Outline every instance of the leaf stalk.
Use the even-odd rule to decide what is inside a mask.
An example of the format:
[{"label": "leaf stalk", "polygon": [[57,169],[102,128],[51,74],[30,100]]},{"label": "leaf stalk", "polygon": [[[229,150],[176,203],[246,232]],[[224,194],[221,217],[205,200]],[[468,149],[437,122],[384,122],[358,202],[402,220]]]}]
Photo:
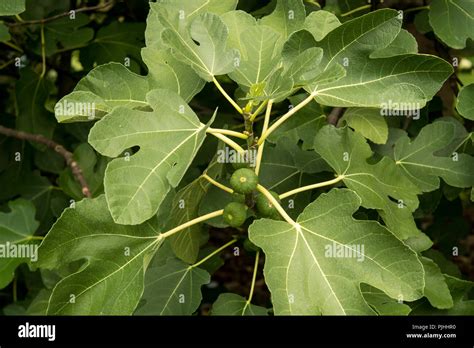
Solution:
[{"label": "leaf stalk", "polygon": [[232,239],[232,240],[225,244],[208,255],[196,263],[188,267],[191,269],[197,267],[202,264],[215,255],[219,253],[226,248],[231,245],[238,241],[236,240],[238,239]]},{"label": "leaf stalk", "polygon": [[280,204],[271,194],[266,188],[259,184],[256,189],[263,194],[272,204],[277,210],[284,219],[290,224],[294,226],[296,226],[297,225],[295,221],[289,216]]},{"label": "leaf stalk", "polygon": [[231,147],[235,150],[241,155],[243,155],[245,154],[245,150],[238,144],[226,136],[222,134],[218,133],[210,133]]},{"label": "leaf stalk", "polygon": [[221,210],[215,211],[199,217],[189,221],[170,230],[164,233],[159,234],[157,237],[158,241],[166,238],[174,234],[194,225],[207,220],[214,218],[218,216],[223,215],[224,211],[223,209]]},{"label": "leaf stalk", "polygon": [[231,98],[220,84],[214,76],[213,78],[213,82],[218,89],[221,93],[229,102],[240,114],[243,114],[243,111],[241,107]]},{"label": "leaf stalk", "polygon": [[307,98],[302,101],[296,106],[294,107],[281,117],[264,133],[262,135],[258,142],[258,145],[261,145],[266,139],[272,133],[282,124],[293,115],[313,100],[317,93],[316,91],[313,91]]},{"label": "leaf stalk", "polygon": [[234,192],[233,189],[230,188],[218,182],[206,174],[204,174],[201,176],[215,186],[231,194],[235,193]]},{"label": "leaf stalk", "polygon": [[345,175],[340,175],[334,179],[323,182],[318,183],[301,187],[287,192],[280,195],[278,198],[283,199],[298,193],[322,187],[332,185],[344,179]]}]

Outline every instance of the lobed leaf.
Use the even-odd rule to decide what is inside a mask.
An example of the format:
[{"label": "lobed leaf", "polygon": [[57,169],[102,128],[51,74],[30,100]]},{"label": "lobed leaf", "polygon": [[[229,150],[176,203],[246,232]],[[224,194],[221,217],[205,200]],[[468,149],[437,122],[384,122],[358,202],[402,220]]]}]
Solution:
[{"label": "lobed leaf", "polygon": [[4,288],[13,280],[15,270],[20,264],[33,261],[34,254],[30,258],[22,257],[8,257],[9,250],[13,247],[18,249],[24,247],[31,249],[33,246],[33,235],[39,226],[39,222],[35,218],[36,209],[33,203],[21,198],[8,202],[9,212],[0,212],[0,240],[2,253],[6,253],[0,257],[0,289]]},{"label": "lobed leaf", "polygon": [[179,60],[191,66],[196,72],[200,76],[207,81],[212,81],[214,76],[226,74],[232,72],[235,68],[235,63],[240,57],[239,52],[234,49],[228,49],[226,45],[228,34],[228,29],[218,16],[210,13],[205,13],[195,18],[189,28],[190,32],[189,34],[168,28],[162,32],[162,41],[173,49],[174,56]]},{"label": "lobed leaf", "polygon": [[435,33],[444,43],[453,48],[458,49],[463,49],[466,45],[466,40],[469,38],[474,39],[474,34],[472,29],[474,25],[474,3],[469,0],[433,0],[430,5],[429,18],[429,22]]},{"label": "lobed leaf", "polygon": [[99,152],[105,156],[116,157],[133,146],[139,146],[140,150],[132,156],[130,152],[123,157],[115,159],[110,162],[106,170],[104,184],[108,205],[115,222],[123,224],[138,224],[152,217],[157,211],[170,189],[177,186],[187,170],[203,141],[205,137],[206,125],[200,123],[199,119],[183,99],[173,92],[168,90],[154,90],[147,94],[147,101],[153,110],[150,112],[133,110],[123,107],[116,108],[93,126],[89,135],[89,143]]},{"label": "lobed leaf", "polygon": [[168,258],[165,264],[161,266],[151,267],[147,270],[145,281],[145,291],[143,295],[144,304],[134,313],[137,315],[190,315],[194,313],[200,304],[202,299],[201,290],[202,285],[209,283],[211,277],[205,270],[191,266],[181,261],[174,258]]},{"label": "lobed leaf", "polygon": [[[286,222],[263,219],[255,221],[249,228],[249,235],[252,242],[264,250],[266,257],[264,273],[266,282],[271,290],[275,315],[307,315],[376,314],[361,294],[360,283],[366,283],[383,291],[392,298],[401,298],[408,301],[416,300],[423,295],[424,281],[423,268],[416,254],[381,225],[373,221],[354,220],[352,215],[361,204],[361,200],[355,192],[347,189],[333,189],[328,194],[323,194],[306,208],[293,225]],[[332,256],[328,249],[340,248],[343,252],[350,251],[352,256],[338,256],[336,251]]]},{"label": "lobed leaf", "polygon": [[138,226],[124,226],[115,224],[108,210],[105,197],[101,196],[95,199],[86,199],[78,202],[74,208],[66,209],[41,244],[39,251],[39,267],[53,269],[82,259],[84,263],[77,272],[68,275],[57,283],[48,302],[47,315],[128,315],[133,313],[142,295],[143,289],[145,261],[160,244],[156,220],[147,222]]},{"label": "lobed leaf", "polygon": [[377,144],[385,144],[388,139],[388,127],[386,122],[379,109],[357,108],[350,108],[346,110],[342,119],[346,121],[349,126],[361,134],[366,138]]},{"label": "lobed leaf", "polygon": [[467,154],[457,154],[449,156],[440,156],[435,153],[448,147],[455,138],[456,134],[456,127],[453,123],[449,122],[438,121],[423,127],[419,134],[414,140],[410,141],[409,137],[405,134],[399,138],[395,144],[394,156],[397,166],[402,168],[407,177],[424,192],[432,191],[438,188],[440,184],[439,177],[451,186],[460,187],[470,187],[474,185],[474,158]]},{"label": "lobed leaf", "polygon": [[261,24],[271,27],[276,31],[281,34],[282,38],[285,40],[294,32],[303,28],[306,16],[305,8],[302,0],[287,0],[285,1],[277,1],[275,9],[270,15],[263,17],[260,21]]},{"label": "lobed leaf", "polygon": [[362,136],[346,127],[339,129],[329,125],[322,128],[316,136],[314,148],[338,174],[344,176],[343,182],[349,188],[355,191],[361,198],[363,207],[371,209],[377,209],[388,227],[398,238],[404,240],[410,237],[420,236],[421,232],[417,228],[413,219],[412,213],[418,206],[417,194],[422,193],[397,167],[394,161],[386,157],[382,158],[378,163],[372,164],[368,162],[372,154],[370,147]]},{"label": "lobed leaf", "polygon": [[316,41],[320,41],[330,32],[336,28],[341,25],[339,19],[333,13],[323,10],[312,12],[306,17],[304,24],[304,28],[311,33]]},{"label": "lobed leaf", "polygon": [[333,30],[317,45],[324,50],[322,65],[323,71],[336,64],[342,65],[346,71],[345,76],[334,82],[314,83],[305,88],[310,92],[317,91],[316,100],[323,105],[346,107],[366,107],[381,108],[385,105],[397,105],[389,108],[397,109],[402,105],[407,105],[410,110],[422,108],[439,89],[442,84],[452,72],[452,67],[448,63],[437,57],[425,55],[407,54],[385,58],[369,59],[371,53],[387,47],[396,39],[400,32],[401,20],[395,10],[383,9],[346,22]]},{"label": "lobed leaf", "polygon": [[73,92],[64,97],[56,104],[55,109],[56,119],[61,123],[83,121],[88,121],[100,119],[112,111],[115,107],[125,107],[131,109],[148,106],[145,98],[149,88],[147,80],[145,77],[135,74],[121,64],[117,63],[108,63],[95,68],[77,84]]}]

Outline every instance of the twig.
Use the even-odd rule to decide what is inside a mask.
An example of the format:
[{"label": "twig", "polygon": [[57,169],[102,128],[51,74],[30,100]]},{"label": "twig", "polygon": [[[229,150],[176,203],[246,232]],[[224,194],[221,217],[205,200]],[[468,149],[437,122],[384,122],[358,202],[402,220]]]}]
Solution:
[{"label": "twig", "polygon": [[88,185],[83,175],[82,170],[77,162],[73,157],[73,153],[69,152],[61,145],[52,140],[47,138],[42,135],[38,134],[34,134],[28,133],[5,127],[0,125],[0,134],[10,137],[16,138],[22,140],[32,141],[45,145],[59,154],[65,159],[66,163],[70,168],[76,180],[78,181],[82,188],[82,192],[85,197],[91,198],[92,196]]},{"label": "twig", "polygon": [[[53,16],[46,18],[35,20],[24,21],[15,23],[3,23],[11,27],[14,27],[27,25],[44,24],[55,20],[60,18],[65,17],[70,15],[71,11],[69,11]],[[116,0],[112,0],[103,4],[94,6],[81,8],[73,10],[76,13],[100,10],[113,6]]]},{"label": "twig", "polygon": [[454,78],[458,84],[462,87],[464,87],[464,84],[463,83],[459,78],[455,72],[454,74]]},{"label": "twig", "polygon": [[21,53],[24,53],[23,49],[12,43],[7,41],[2,41],[4,42],[0,42],[8,46]]},{"label": "twig", "polygon": [[0,65],[0,70],[1,70],[7,67],[11,64],[15,62],[15,59],[14,58],[9,61],[4,63],[5,64]]},{"label": "twig", "polygon": [[409,8],[403,11],[404,13],[405,14],[416,11],[425,10],[431,9],[430,8],[430,6],[428,6],[424,5],[426,6],[422,6],[411,8]]},{"label": "twig", "polygon": [[46,42],[45,41],[44,26],[45,25],[41,24],[41,46],[42,64],[42,71],[40,77],[40,79],[43,79],[46,73],[46,55],[45,46]]},{"label": "twig", "polygon": [[[267,109],[265,115],[264,124],[262,130],[262,134],[263,134],[267,131],[269,124],[270,120],[270,116],[273,104],[273,100],[269,100],[268,104],[267,105]],[[257,157],[255,169],[255,173],[258,175],[260,170],[263,153],[265,142],[264,142],[258,146],[257,155]]]}]

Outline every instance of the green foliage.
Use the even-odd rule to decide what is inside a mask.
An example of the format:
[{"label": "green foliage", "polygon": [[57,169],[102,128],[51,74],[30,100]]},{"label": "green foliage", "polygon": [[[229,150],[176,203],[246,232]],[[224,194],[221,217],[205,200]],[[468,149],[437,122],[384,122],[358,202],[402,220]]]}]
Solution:
[{"label": "green foliage", "polygon": [[263,316],[267,315],[268,310],[262,307],[250,304],[245,299],[238,295],[230,293],[225,293],[220,295],[218,299],[214,302],[212,310],[212,314],[217,316],[222,315],[226,316],[233,315],[244,316],[249,315],[256,316]]},{"label": "green foliage", "polygon": [[[78,83],[73,92],[66,96],[58,102],[55,112],[58,122],[66,122],[89,121],[101,118],[109,113],[115,108],[120,106],[133,108],[147,105],[145,98],[149,88],[146,78],[137,75],[133,73],[121,64],[115,63],[111,63],[99,66],[91,71],[87,76]],[[67,106],[82,100],[87,100],[95,105],[93,114],[86,108],[76,110],[71,107],[70,111]]]},{"label": "green foliage", "polygon": [[253,315],[470,315],[474,314],[472,285],[463,262],[473,256],[466,244],[470,237],[474,179],[473,132],[474,106],[471,45],[474,9],[470,0],[433,0],[430,5],[399,12],[401,2],[376,10],[364,2],[326,1],[323,8],[305,0],[270,1],[265,7],[259,1],[217,0],[161,0],[139,9],[128,4],[78,1],[81,11],[71,13],[72,1],[2,0],[0,6],[0,89],[2,113],[0,132],[0,247],[40,249],[37,262],[34,255],[0,257],[0,296],[4,314],[55,315]]},{"label": "green foliage", "polygon": [[405,135],[400,137],[395,145],[394,157],[396,164],[402,168],[410,179],[414,183],[425,192],[431,191],[439,187],[439,177],[443,179],[448,184],[455,187],[470,187],[474,186],[474,158],[466,154],[459,154],[455,153],[450,156],[440,156],[435,155],[437,152],[448,147],[455,137],[456,127],[454,123],[439,121],[424,127],[415,139],[410,144],[410,139]]},{"label": "green foliage", "polygon": [[4,0],[0,5],[0,16],[6,16],[19,14],[25,10],[25,0]]},{"label": "green foliage", "polygon": [[[76,204],[75,208],[67,209],[45,238],[40,247],[38,266],[44,268],[53,269],[59,265],[81,260],[84,262],[79,271],[65,276],[54,288],[48,303],[47,314],[106,314],[133,313],[143,292],[143,284],[145,261],[155,247],[162,243],[156,234],[158,223],[151,221],[139,226],[116,225],[110,215],[104,195],[92,200],[84,200]],[[72,295],[75,301],[70,301]]]},{"label": "green foliage", "polygon": [[470,120],[474,120],[474,84],[470,84],[462,88],[458,96],[457,110],[462,116]]},{"label": "green foliage", "polygon": [[437,36],[445,43],[452,48],[461,49],[466,46],[466,40],[469,38],[474,39],[474,35],[472,32],[472,28],[474,24],[474,19],[472,15],[474,11],[474,4],[468,0],[433,0],[432,4],[430,5],[429,22]]},{"label": "green foliage", "polygon": [[27,247],[37,247],[35,240],[34,234],[39,225],[35,218],[35,207],[31,202],[23,199],[17,199],[8,203],[9,207],[11,211],[7,213],[0,213],[0,240],[2,244],[2,256],[0,259],[0,289],[8,285],[14,277],[15,270],[21,263],[29,261],[27,257],[20,257],[20,255],[9,254],[10,246]]},{"label": "green foliage", "polygon": [[196,72],[200,76],[207,81],[211,81],[214,76],[226,74],[234,70],[234,60],[239,59],[239,52],[236,50],[226,49],[226,42],[228,33],[225,25],[220,18],[216,15],[210,13],[201,15],[194,19],[190,26],[190,32],[187,36],[183,36],[180,32],[168,28],[163,31],[162,36],[164,43],[172,48],[173,53],[177,59],[191,66]]},{"label": "green foliage", "polygon": [[[213,186],[208,181],[201,177],[199,177],[179,190],[173,198],[171,209],[168,216],[166,217],[167,221],[166,226],[170,228],[177,226],[199,216],[199,208],[202,200]],[[201,225],[193,225],[184,230],[183,232],[170,237],[170,243],[175,255],[179,258],[186,262],[191,263],[195,262],[198,256],[199,250],[201,243],[203,229]],[[221,178],[223,174],[223,165],[212,161],[206,171],[207,175],[215,179]]]},{"label": "green foliage", "polygon": [[[171,188],[178,185],[203,141],[205,136],[206,127],[182,98],[175,93],[168,90],[157,89],[148,93],[146,99],[153,111],[132,111],[125,107],[114,108],[112,112],[95,124],[89,135],[89,143],[104,156],[117,157],[129,148],[135,146],[140,146],[140,150],[132,155],[126,152],[124,157],[113,160],[107,167],[104,184],[109,206],[114,220],[119,223],[130,224],[138,224],[151,218],[157,211],[165,196]],[[156,141],[160,141],[160,148],[155,147]],[[167,177],[163,182],[162,177]]]},{"label": "green foliage", "polygon": [[[372,221],[356,221],[351,216],[359,207],[361,200],[353,190],[334,190],[322,195],[305,209],[293,225],[283,222],[262,219],[255,222],[250,226],[249,233],[251,241],[263,249],[268,258],[265,265],[266,281],[271,291],[275,315],[292,314],[349,314],[353,315],[373,314],[373,311],[364,300],[358,288],[361,282],[371,285],[383,291],[390,297],[413,301],[423,296],[423,268],[416,254],[382,226]],[[337,247],[343,251],[343,255],[351,253],[351,257],[341,257],[337,252]],[[365,250],[357,249],[357,245],[363,245]]]},{"label": "green foliage", "polygon": [[[139,71],[138,65],[140,61],[140,50],[143,45],[143,34],[145,26],[141,23],[126,23],[114,22],[101,28],[96,34],[95,38],[91,42],[81,53],[81,60],[87,68],[91,68],[97,64],[103,64],[111,62],[127,63],[131,66],[132,70]],[[123,45],[123,41],[128,44]]]},{"label": "green foliage", "polygon": [[179,260],[169,258],[164,265],[153,265],[147,271],[145,282],[145,291],[143,295],[144,305],[134,314],[141,315],[191,315],[197,308],[201,301],[201,296],[200,287],[210,282],[210,275],[204,270],[190,266]]},{"label": "green foliage", "polygon": [[51,113],[44,107],[51,92],[51,83],[46,80],[29,68],[25,68],[21,72],[20,78],[17,82],[15,87],[16,93],[15,97],[17,101],[28,100],[28,103],[18,103],[18,112],[19,116],[16,121],[18,129],[36,134],[41,134],[48,138],[52,138],[56,125],[51,117]]},{"label": "green foliage", "polygon": [[[325,70],[336,64],[346,65],[346,76],[334,82],[319,87],[315,100],[324,105],[339,106],[380,107],[389,99],[394,103],[418,104],[420,109],[437,91],[440,83],[444,81],[452,72],[452,68],[443,60],[432,56],[407,54],[375,59],[368,58],[372,53],[385,47],[396,39],[400,31],[401,20],[397,11],[387,9],[375,12],[347,22],[331,31],[318,45],[325,53],[322,62]],[[308,90],[316,90],[311,85]]]},{"label": "green foliage", "polygon": [[351,128],[360,133],[366,138],[377,144],[386,144],[388,137],[388,125],[378,109],[358,108],[350,108],[345,113],[343,118]]},{"label": "green foliage", "polygon": [[[363,208],[378,209],[380,215],[392,233],[402,239],[418,236],[420,233],[416,226],[411,213],[418,207],[417,193],[422,193],[396,165],[394,161],[386,157],[374,164],[367,162],[372,155],[372,151],[363,136],[346,128],[336,128],[330,125],[322,128],[316,137],[314,146],[316,150],[334,170],[337,174],[342,176],[346,186],[356,192],[361,198]],[[330,148],[324,145],[329,143],[333,145]]]}]

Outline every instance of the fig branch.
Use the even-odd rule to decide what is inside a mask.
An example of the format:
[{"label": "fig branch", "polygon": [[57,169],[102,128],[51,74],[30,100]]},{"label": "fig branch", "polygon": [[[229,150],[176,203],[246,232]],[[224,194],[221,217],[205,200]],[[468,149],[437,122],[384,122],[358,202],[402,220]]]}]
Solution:
[{"label": "fig branch", "polygon": [[81,186],[83,195],[88,198],[92,197],[89,187],[81,169],[78,163],[74,158],[72,153],[67,150],[61,145],[50,139],[43,136],[39,134],[33,134],[5,127],[0,125],[0,134],[17,139],[30,141],[42,144],[53,150],[64,158],[66,163],[70,168],[76,180]]},{"label": "fig branch", "polygon": [[85,7],[69,11],[65,12],[46,18],[34,20],[23,20],[19,22],[15,23],[3,23],[11,27],[23,26],[32,25],[43,24],[65,17],[70,16],[72,11],[76,13],[84,12],[97,11],[102,11],[104,12],[109,10],[115,5],[115,0],[112,0],[95,6]]},{"label": "fig branch", "polygon": [[[269,125],[271,112],[273,104],[273,100],[269,100],[268,102],[264,120],[264,122],[262,130],[262,137],[267,131]],[[257,154],[255,172],[258,176],[260,170],[264,147],[265,143],[263,141],[258,147]]]}]

